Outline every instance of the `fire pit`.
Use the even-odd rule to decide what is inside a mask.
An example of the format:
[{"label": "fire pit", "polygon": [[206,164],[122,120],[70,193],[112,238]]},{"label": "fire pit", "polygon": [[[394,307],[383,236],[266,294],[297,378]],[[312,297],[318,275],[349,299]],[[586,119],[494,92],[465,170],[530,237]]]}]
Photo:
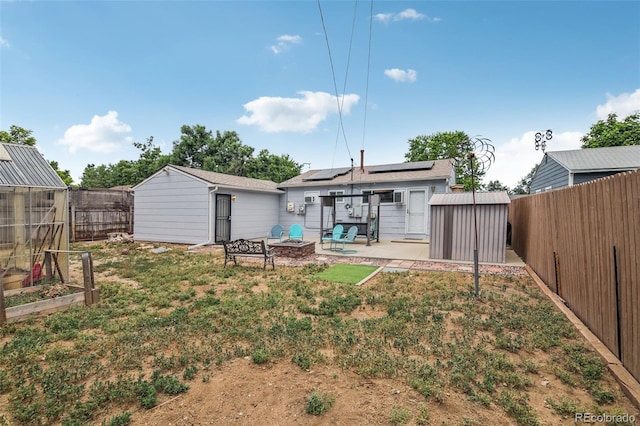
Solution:
[{"label": "fire pit", "polygon": [[284,240],[277,243],[269,243],[269,247],[273,248],[277,256],[292,258],[300,258],[315,254],[315,242],[311,241],[291,240]]}]

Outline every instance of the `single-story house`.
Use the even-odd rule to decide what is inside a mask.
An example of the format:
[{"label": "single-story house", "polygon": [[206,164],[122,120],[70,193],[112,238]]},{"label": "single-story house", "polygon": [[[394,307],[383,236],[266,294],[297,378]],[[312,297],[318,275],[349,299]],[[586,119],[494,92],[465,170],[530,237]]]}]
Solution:
[{"label": "single-story house", "polygon": [[45,268],[43,264],[46,250],[56,250],[57,271],[65,281],[69,279],[68,258],[69,243],[68,236],[68,190],[66,185],[35,146],[1,143],[0,148],[0,259],[3,285],[5,290],[34,284],[41,278]]},{"label": "single-story house", "polygon": [[640,169],[640,145],[595,148],[561,151],[552,151],[545,154],[532,179],[530,193],[534,193],[556,189],[586,182],[626,171]]},{"label": "single-story house", "polygon": [[189,244],[212,244],[241,238],[250,239],[264,237],[269,229],[279,221],[282,190],[278,189],[276,182],[229,175],[174,165],[168,165],[132,188],[134,192],[134,240]]},{"label": "single-story house", "polygon": [[429,235],[429,216],[428,201],[432,194],[450,192],[450,186],[455,183],[455,172],[451,160],[438,160],[380,165],[311,170],[279,184],[270,181],[234,176],[173,165],[168,165],[132,188],[134,195],[134,240],[190,244],[214,244],[227,240],[264,238],[275,224],[281,224],[286,231],[294,224],[302,225],[304,237],[320,235],[320,223],[321,195],[336,195],[336,217],[324,216],[332,223],[347,223],[366,224],[370,195],[379,195],[380,205],[375,209],[378,237],[386,239],[406,238],[427,239]]},{"label": "single-story house", "polygon": [[[428,201],[433,194],[449,192],[451,185],[455,184],[455,173],[451,159],[378,165],[311,170],[279,184],[278,187],[284,191],[281,201],[279,222],[287,229],[294,223],[302,225],[306,235],[320,236],[321,230],[330,229],[334,223],[345,223],[351,225],[366,224],[369,209],[369,196],[379,195],[379,208],[375,209],[374,221],[378,238],[384,239],[429,239],[429,214]],[[321,196],[335,196],[336,206],[334,218],[331,208],[321,214],[321,209],[327,208],[321,201]],[[320,224],[321,216],[325,223]]]}]

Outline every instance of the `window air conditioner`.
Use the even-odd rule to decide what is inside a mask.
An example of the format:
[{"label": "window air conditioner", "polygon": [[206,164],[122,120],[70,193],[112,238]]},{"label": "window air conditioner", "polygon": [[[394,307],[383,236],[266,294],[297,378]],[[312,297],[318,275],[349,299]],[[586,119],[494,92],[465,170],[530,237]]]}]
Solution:
[{"label": "window air conditioner", "polygon": [[305,204],[314,204],[315,202],[315,196],[305,196],[304,201],[305,199]]},{"label": "window air conditioner", "polygon": [[393,194],[393,199],[394,203],[399,204],[404,204],[404,191],[395,191]]}]

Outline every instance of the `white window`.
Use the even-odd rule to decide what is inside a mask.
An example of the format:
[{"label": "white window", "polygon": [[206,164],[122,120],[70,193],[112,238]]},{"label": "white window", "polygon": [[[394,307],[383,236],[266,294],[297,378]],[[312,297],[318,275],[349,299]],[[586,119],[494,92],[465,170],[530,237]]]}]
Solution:
[{"label": "white window", "polygon": [[552,186],[547,186],[546,188],[545,186],[545,191],[550,191],[552,188]]},{"label": "white window", "polygon": [[362,203],[369,203],[369,195],[376,194],[380,195],[380,203],[394,203],[393,195],[394,191],[390,189],[383,189],[379,190],[362,190]]},{"label": "white window", "polygon": [[[336,196],[339,195],[344,195],[344,190],[330,190],[329,192],[328,190],[328,195]],[[345,202],[343,197],[335,197],[336,203],[343,203]]]}]

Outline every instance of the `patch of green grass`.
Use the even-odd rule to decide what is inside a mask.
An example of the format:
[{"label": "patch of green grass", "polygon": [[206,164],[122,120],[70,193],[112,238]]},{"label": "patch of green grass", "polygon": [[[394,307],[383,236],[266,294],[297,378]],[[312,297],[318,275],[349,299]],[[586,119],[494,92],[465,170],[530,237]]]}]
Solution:
[{"label": "patch of green grass", "polygon": [[321,393],[314,390],[307,399],[305,407],[307,413],[312,415],[319,416],[323,414],[331,408],[334,402],[334,398],[326,393]]},{"label": "patch of green grass", "polygon": [[312,278],[332,282],[350,284],[356,284],[378,269],[376,266],[344,264],[336,264],[326,269],[313,275]]},{"label": "patch of green grass", "polygon": [[404,425],[408,422],[411,417],[411,414],[408,408],[404,407],[393,407],[391,412],[390,421],[392,425]]}]

